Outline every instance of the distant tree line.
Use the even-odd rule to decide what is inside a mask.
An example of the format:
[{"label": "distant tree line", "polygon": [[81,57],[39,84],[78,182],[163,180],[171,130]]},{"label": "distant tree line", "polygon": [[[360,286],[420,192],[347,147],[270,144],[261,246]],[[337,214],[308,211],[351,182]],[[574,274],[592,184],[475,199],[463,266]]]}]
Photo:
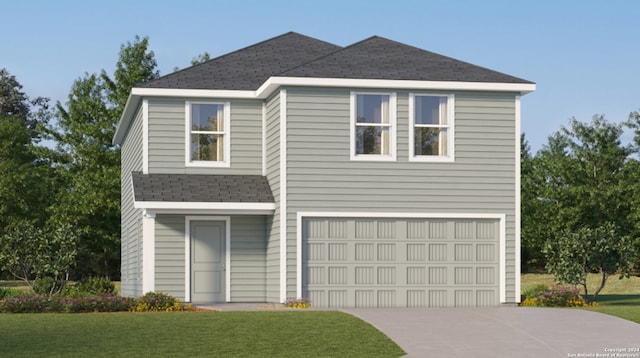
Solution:
[{"label": "distant tree line", "polygon": [[[149,50],[149,39],[136,36],[134,41],[121,46],[115,72],[109,76],[104,70],[99,73],[86,74],[74,81],[66,103],[57,103],[51,108],[49,99],[40,97],[32,99],[22,90],[22,84],[5,69],[0,69],[0,274],[6,278],[20,278],[32,284],[38,278],[48,278],[63,284],[66,279],[80,279],[90,276],[100,276],[118,280],[120,268],[120,147],[111,143],[118,122],[132,86],[159,77],[154,52]],[[53,144],[43,145],[44,140]]]}]

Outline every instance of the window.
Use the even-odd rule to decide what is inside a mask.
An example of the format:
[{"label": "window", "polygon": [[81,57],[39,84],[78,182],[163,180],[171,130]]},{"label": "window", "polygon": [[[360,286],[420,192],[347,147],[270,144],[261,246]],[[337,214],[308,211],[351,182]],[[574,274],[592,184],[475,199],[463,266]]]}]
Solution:
[{"label": "window", "polygon": [[186,162],[187,166],[229,166],[229,150],[230,146],[229,129],[229,103],[202,103],[186,102],[186,119],[187,123],[186,134]]},{"label": "window", "polygon": [[352,91],[351,98],[352,103],[351,114],[351,159],[362,160],[395,160],[395,124],[396,120],[395,115],[396,99],[395,94],[383,94],[353,93]]},{"label": "window", "polygon": [[426,95],[410,94],[409,98],[410,140],[410,160],[417,161],[453,161],[454,136],[453,131],[453,119],[454,95]]}]

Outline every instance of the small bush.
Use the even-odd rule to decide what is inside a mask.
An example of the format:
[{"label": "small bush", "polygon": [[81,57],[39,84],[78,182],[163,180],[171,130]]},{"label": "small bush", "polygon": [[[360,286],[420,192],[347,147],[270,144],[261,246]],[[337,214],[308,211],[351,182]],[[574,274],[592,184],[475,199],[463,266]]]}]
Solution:
[{"label": "small bush", "polygon": [[186,305],[182,304],[179,300],[168,294],[159,292],[149,292],[137,299],[137,303],[128,310],[134,312],[164,312],[179,311],[194,310],[193,306],[190,304]]},{"label": "small bush", "polygon": [[284,306],[289,308],[293,308],[306,309],[311,307],[311,303],[309,299],[307,298],[289,298],[284,302]]},{"label": "small bush", "polygon": [[135,299],[117,296],[109,294],[89,297],[71,297],[36,295],[24,295],[17,298],[9,298],[0,302],[0,312],[5,313],[44,313],[48,312],[63,313],[94,312],[113,312],[128,311],[131,307],[135,305]]},{"label": "small bush", "polygon": [[33,289],[36,294],[41,295],[48,295],[60,293],[60,292],[64,286],[65,282],[57,280],[51,277],[43,277],[35,280],[33,285]]},{"label": "small bush", "polygon": [[0,287],[0,300],[2,300],[8,298],[15,298],[19,297],[25,293],[21,290],[5,287]]},{"label": "small bush", "polygon": [[525,299],[521,304],[521,306],[535,307],[584,307],[589,305],[579,293],[579,290],[561,286],[557,286],[550,288],[544,285],[538,285],[525,292]]}]

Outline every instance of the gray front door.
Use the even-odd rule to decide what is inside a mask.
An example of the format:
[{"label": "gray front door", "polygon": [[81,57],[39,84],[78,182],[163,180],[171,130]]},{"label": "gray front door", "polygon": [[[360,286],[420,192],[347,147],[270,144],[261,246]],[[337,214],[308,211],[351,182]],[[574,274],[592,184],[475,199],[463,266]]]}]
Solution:
[{"label": "gray front door", "polygon": [[190,226],[191,254],[191,301],[195,303],[204,303],[225,302],[225,221],[191,221]]}]

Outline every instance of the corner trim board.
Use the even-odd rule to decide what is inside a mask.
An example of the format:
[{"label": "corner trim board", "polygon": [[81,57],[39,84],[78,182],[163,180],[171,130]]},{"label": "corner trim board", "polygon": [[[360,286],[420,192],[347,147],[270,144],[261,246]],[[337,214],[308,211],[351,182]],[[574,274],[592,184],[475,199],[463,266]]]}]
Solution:
[{"label": "corner trim board", "polygon": [[515,179],[515,261],[515,291],[516,293],[515,302],[519,303],[521,300],[521,252],[520,248],[521,244],[521,163],[519,159],[521,154],[521,142],[520,138],[521,134],[521,101],[520,96],[516,96],[515,99]]},{"label": "corner trim board", "polygon": [[143,165],[142,170],[143,174],[149,174],[149,101],[145,98],[142,103],[142,161]]},{"label": "corner trim board", "polygon": [[287,93],[286,89],[281,89],[280,92],[280,176],[280,302],[285,302],[287,298],[287,215],[288,211],[287,206],[287,148],[286,144],[287,136]]},{"label": "corner trim board", "polygon": [[142,227],[142,294],[155,291],[155,229],[156,213],[148,210],[143,210]]}]

